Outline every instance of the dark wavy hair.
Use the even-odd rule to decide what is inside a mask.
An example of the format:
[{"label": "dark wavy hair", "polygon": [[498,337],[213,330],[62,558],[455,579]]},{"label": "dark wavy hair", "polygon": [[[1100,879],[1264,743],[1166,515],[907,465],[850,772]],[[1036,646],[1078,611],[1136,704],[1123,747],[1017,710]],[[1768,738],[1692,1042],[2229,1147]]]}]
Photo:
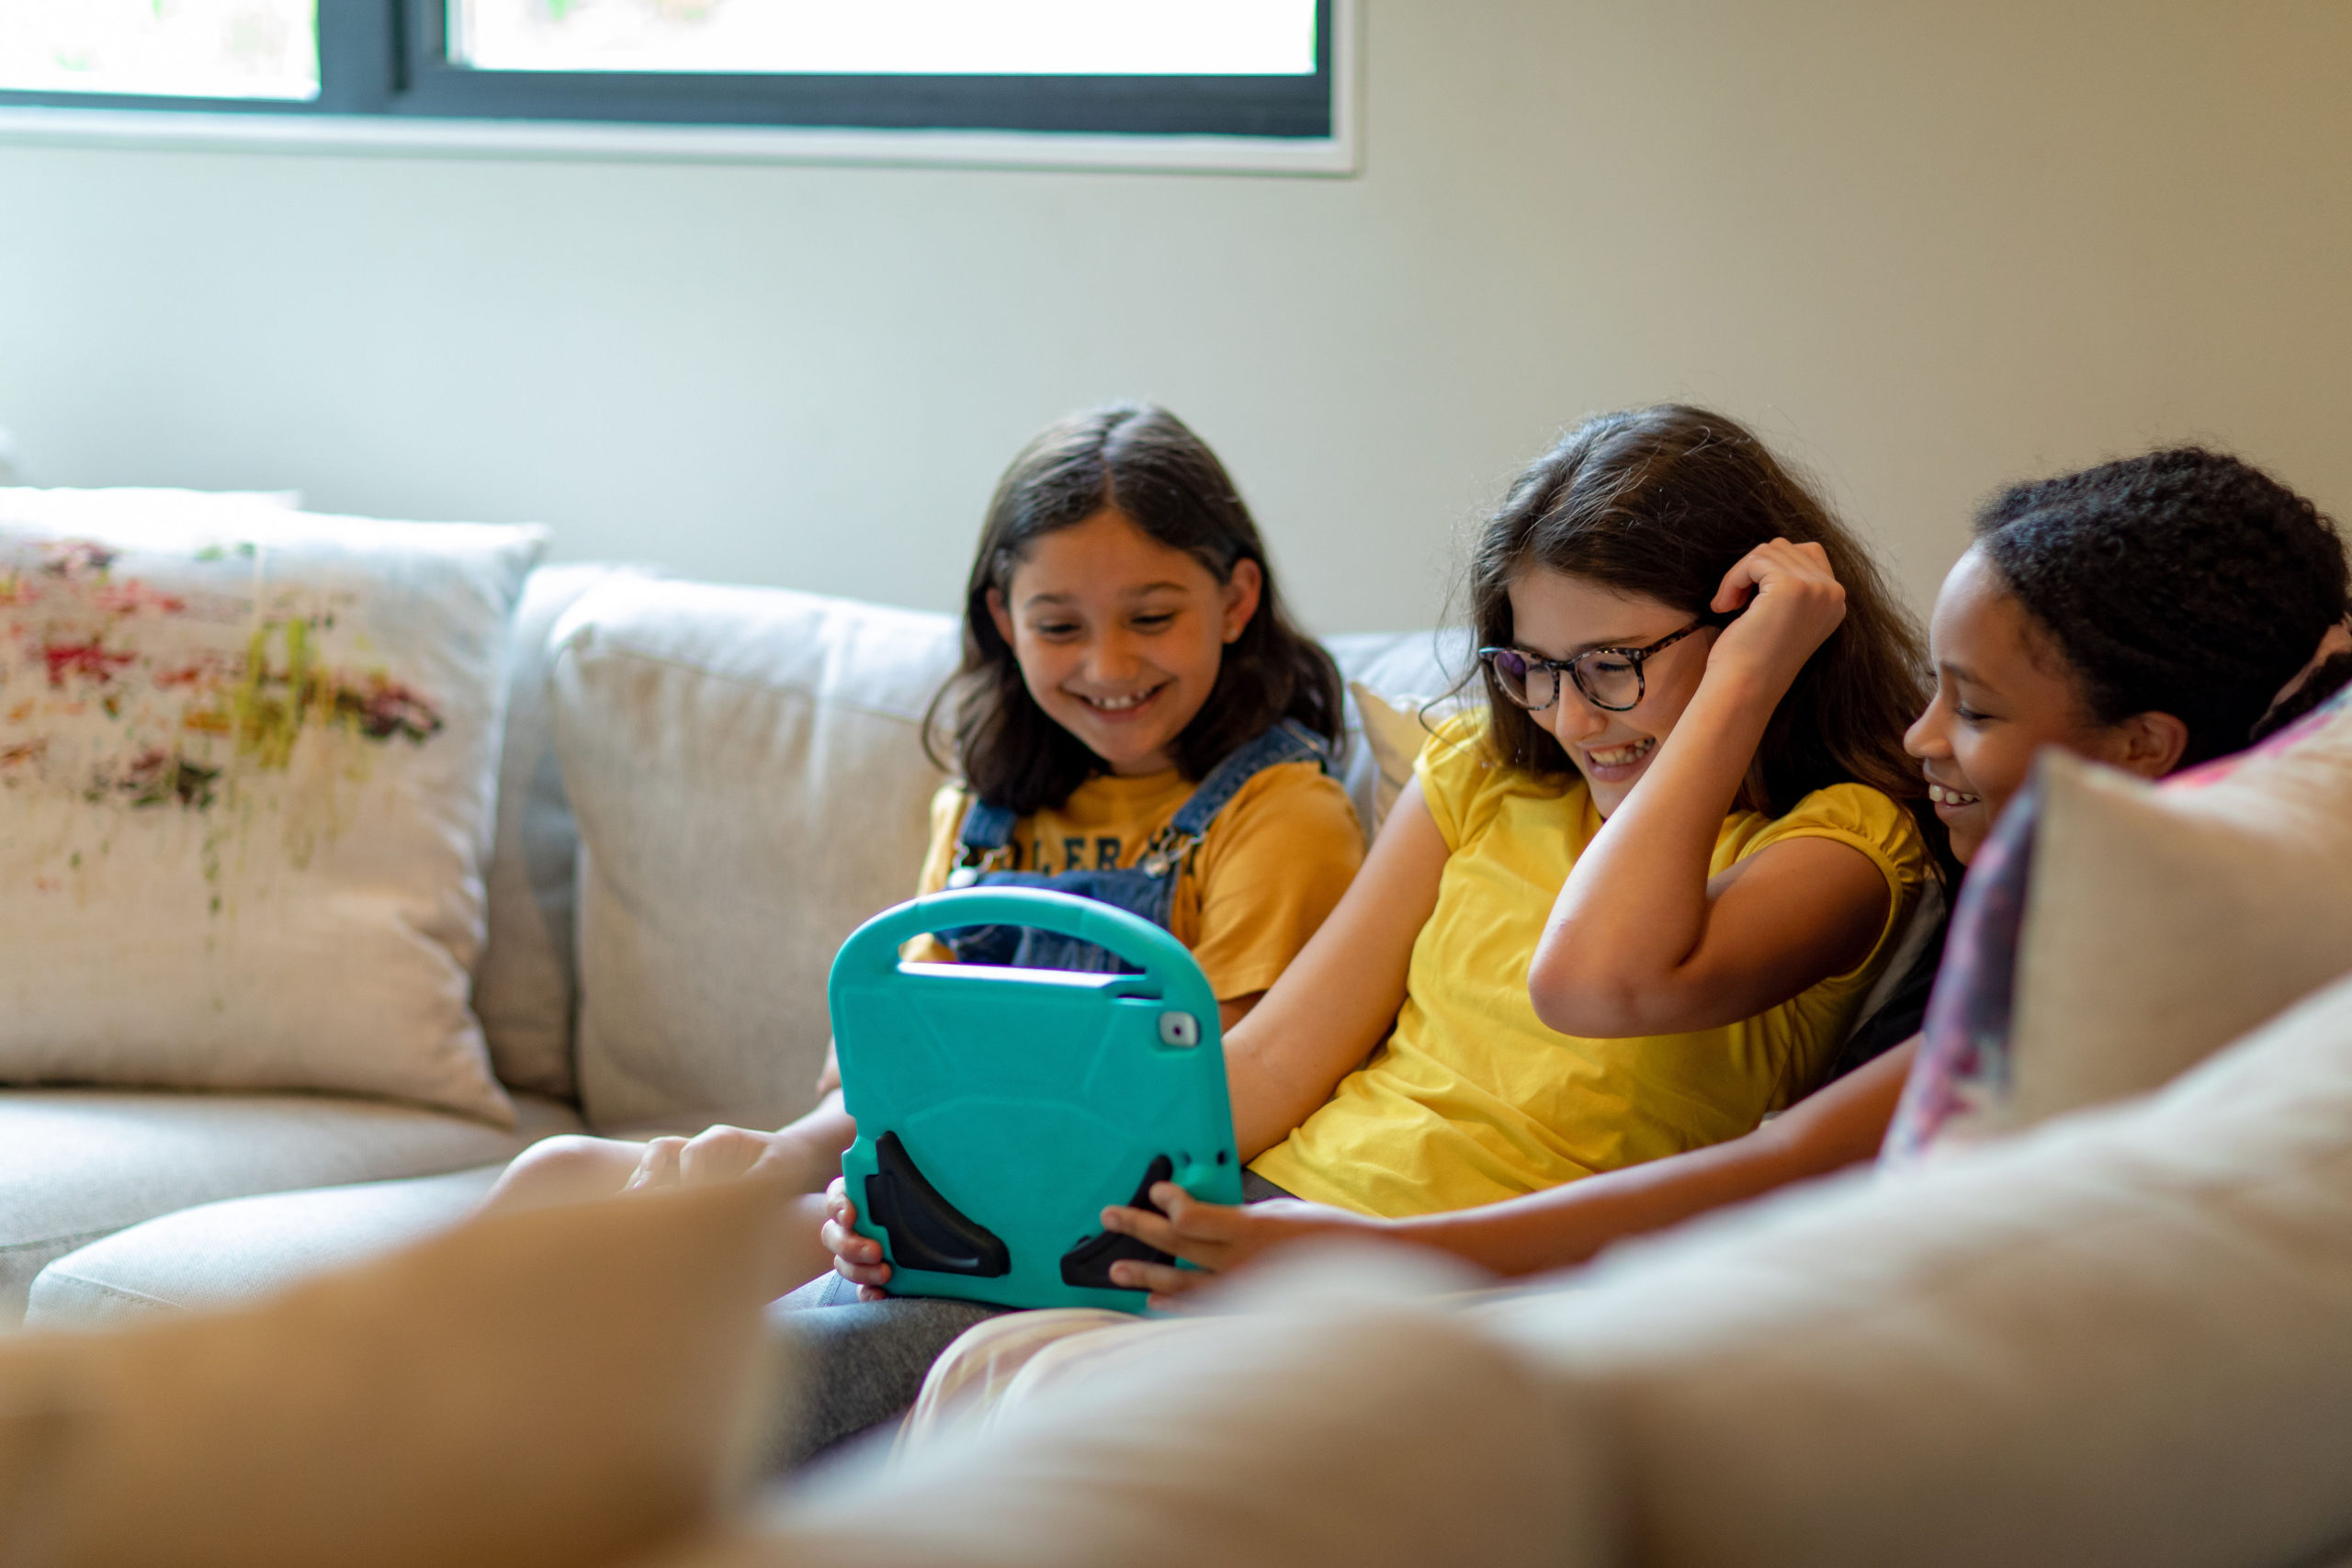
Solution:
[{"label": "dark wavy hair", "polygon": [[2328,628],[2348,612],[2345,543],[2333,522],[2306,499],[2236,457],[2190,446],[2159,451],[2007,489],[1976,515],[1977,549],[2071,667],[2092,720],[2104,726],[2146,711],[2172,714],[2188,728],[2184,766],[2224,754],[2312,707],[2352,675],[2352,658],[2333,659],[2271,713],[2273,700],[2311,658]]},{"label": "dark wavy hair", "polygon": [[1293,718],[1338,744],[1343,726],[1340,680],[1330,656],[1295,625],[1283,603],[1258,529],[1226,469],[1211,449],[1174,414],[1150,404],[1120,403],[1069,416],[1050,426],[1024,447],[1001,477],[989,507],[966,592],[962,667],[934,698],[925,722],[925,750],[939,761],[933,739],[942,708],[952,705],[957,770],[979,798],[1024,815],[1060,803],[1103,766],[1100,758],[1036,704],[988,606],[990,590],[1008,592],[1012,577],[1035,540],[1114,509],[1161,545],[1188,553],[1223,585],[1242,559],[1256,562],[1264,581],[1257,609],[1238,637],[1226,648],[1211,694],[1174,743],[1175,761],[1185,777],[1197,781],[1229,752],[1283,718]]},{"label": "dark wavy hair", "polygon": [[[1667,604],[1696,618],[1706,615],[1725,574],[1748,551],[1777,537],[1821,545],[1846,595],[1845,620],[1807,661],[1770,720],[1740,793],[1739,805],[1777,817],[1812,790],[1846,780],[1869,784],[1901,801],[1924,796],[1924,780],[1901,746],[1903,732],[1928,699],[1927,660],[1918,625],[1886,583],[1867,550],[1838,522],[1821,499],[1737,421],[1695,407],[1668,404],[1597,415],[1577,426],[1524,472],[1476,541],[1466,591],[1477,645],[1504,646],[1515,641],[1509,584],[1524,570],[1546,568]],[[1555,738],[1504,695],[1482,663],[1492,750],[1504,764],[1544,777],[1568,773],[1574,766]]]}]

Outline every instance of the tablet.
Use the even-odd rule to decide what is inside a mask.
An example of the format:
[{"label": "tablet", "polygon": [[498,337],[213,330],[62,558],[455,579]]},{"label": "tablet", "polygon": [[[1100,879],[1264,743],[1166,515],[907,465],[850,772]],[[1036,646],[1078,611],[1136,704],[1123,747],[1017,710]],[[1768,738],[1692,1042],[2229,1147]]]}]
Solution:
[{"label": "tablet", "polygon": [[[1146,1292],[1112,1286],[1108,1266],[1121,1258],[1166,1258],[1142,1243],[1102,1230],[1099,1213],[1108,1204],[1147,1204],[1150,1185],[1170,1179],[1204,1201],[1238,1205],[1242,1197],[1215,997],[1191,952],[1162,928],[1105,903],[1035,888],[974,888],[921,897],[868,920],[839,951],[830,975],[829,1001],[846,1108],[858,1132],[842,1165],[862,1232],[883,1244],[895,1294],[956,1297],[1013,1307],[1091,1306],[1143,1312]],[[899,962],[900,944],[921,934],[981,925],[1023,925],[1097,943],[1136,966],[1136,973],[1107,974]]]}]

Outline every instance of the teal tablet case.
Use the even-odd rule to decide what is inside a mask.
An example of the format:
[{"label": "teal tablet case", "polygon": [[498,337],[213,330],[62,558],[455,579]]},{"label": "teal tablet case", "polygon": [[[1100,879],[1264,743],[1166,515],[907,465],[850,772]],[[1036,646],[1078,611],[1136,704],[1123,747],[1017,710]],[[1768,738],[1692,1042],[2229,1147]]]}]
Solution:
[{"label": "teal tablet case", "polygon": [[[1215,997],[1192,953],[1164,929],[1105,903],[1044,890],[978,888],[924,897],[874,918],[851,936],[832,964],[828,995],[846,1107],[858,1130],[842,1165],[863,1233],[882,1242],[893,1268],[892,1293],[955,1297],[1017,1307],[1086,1305],[1142,1312],[1145,1293],[1111,1286],[1106,1270],[1114,1258],[1161,1257],[1129,1238],[1102,1232],[1099,1213],[1107,1204],[1141,1203],[1151,1182],[1170,1179],[1206,1201],[1242,1201]],[[1098,943],[1141,971],[1114,974],[899,963],[899,945],[922,933],[991,923],[1039,928]]]}]

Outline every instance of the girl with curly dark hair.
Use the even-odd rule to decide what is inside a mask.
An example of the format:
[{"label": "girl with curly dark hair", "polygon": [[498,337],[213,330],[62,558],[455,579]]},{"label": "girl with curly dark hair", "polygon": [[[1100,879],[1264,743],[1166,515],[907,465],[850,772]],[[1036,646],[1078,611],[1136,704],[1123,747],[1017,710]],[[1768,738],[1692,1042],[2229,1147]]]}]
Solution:
[{"label": "girl with curly dark hair", "polygon": [[2050,743],[2154,777],[2235,750],[2313,705],[2352,676],[2352,632],[2346,632],[2347,568],[2342,536],[2313,503],[2236,457],[2183,446],[2006,489],[1977,513],[1975,544],[1949,575],[1937,607],[1938,694],[1910,737],[1956,851],[1972,853],[2027,773],[2034,750]]}]

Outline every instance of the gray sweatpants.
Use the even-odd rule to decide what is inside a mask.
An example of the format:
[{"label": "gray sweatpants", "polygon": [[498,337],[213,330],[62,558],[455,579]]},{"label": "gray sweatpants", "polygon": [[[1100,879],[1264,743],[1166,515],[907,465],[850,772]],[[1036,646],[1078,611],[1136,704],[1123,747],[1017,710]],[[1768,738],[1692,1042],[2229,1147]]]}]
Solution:
[{"label": "gray sweatpants", "polygon": [[[1012,1309],[948,1298],[897,1297],[876,1303],[859,1302],[855,1284],[827,1272],[775,1302],[769,1310],[771,1331],[789,1341],[798,1371],[798,1392],[792,1432],[778,1434],[769,1452],[779,1470],[797,1467],[838,1444],[900,1416],[913,1404],[927,1371],[956,1338],[977,1323]],[[1245,1168],[1242,1186],[1247,1203],[1291,1195]]]}]

